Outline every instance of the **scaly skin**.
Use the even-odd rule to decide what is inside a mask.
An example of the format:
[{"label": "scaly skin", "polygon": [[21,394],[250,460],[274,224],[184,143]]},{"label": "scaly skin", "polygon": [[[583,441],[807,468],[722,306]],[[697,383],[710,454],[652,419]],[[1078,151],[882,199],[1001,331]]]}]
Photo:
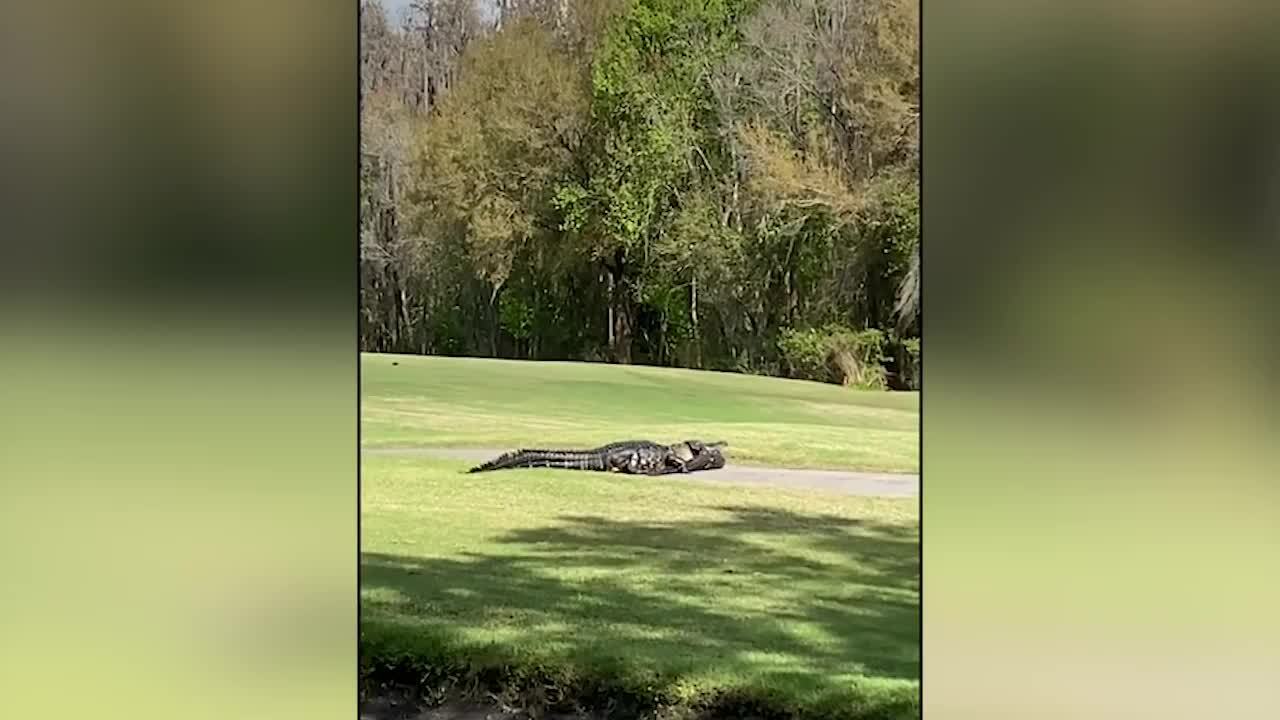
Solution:
[{"label": "scaly skin", "polygon": [[672,452],[684,462],[683,472],[691,472],[703,470],[724,468],[726,462],[720,448],[728,444],[722,441],[706,444],[696,440],[689,440],[671,446]]},{"label": "scaly skin", "polygon": [[668,446],[645,440],[630,440],[613,443],[589,450],[568,450],[522,449],[508,453],[471,469],[472,473],[503,469],[538,467],[613,472],[630,474],[657,475],[679,472],[684,473],[725,467],[725,461],[720,448],[726,444],[722,442],[706,444],[694,439]]}]

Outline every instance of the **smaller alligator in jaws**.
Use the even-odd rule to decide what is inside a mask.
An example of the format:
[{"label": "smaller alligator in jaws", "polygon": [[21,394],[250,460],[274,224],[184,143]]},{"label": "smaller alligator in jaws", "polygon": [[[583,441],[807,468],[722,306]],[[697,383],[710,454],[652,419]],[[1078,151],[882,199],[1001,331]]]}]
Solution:
[{"label": "smaller alligator in jaws", "polygon": [[522,449],[508,453],[471,469],[470,473],[513,468],[549,468],[615,472],[644,475],[659,475],[673,473],[684,473],[723,468],[726,461],[720,449],[728,444],[722,441],[706,443],[697,440],[688,440],[668,445],[664,445],[646,440],[631,440],[613,443],[589,450],[566,450]]}]

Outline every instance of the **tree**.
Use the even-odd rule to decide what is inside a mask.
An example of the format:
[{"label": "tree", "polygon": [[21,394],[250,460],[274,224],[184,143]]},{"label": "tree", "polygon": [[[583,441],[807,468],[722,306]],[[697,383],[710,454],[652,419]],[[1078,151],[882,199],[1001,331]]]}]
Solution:
[{"label": "tree", "polygon": [[747,221],[747,238],[761,278],[746,311],[752,315],[751,332],[766,333],[785,325],[815,326],[834,321],[856,327],[886,327],[918,240],[918,192],[916,188],[918,113],[917,11],[913,4],[890,0],[853,3],[840,0],[771,2],[745,23],[743,48],[717,70],[715,84],[722,131],[737,166],[726,214]]},{"label": "tree", "polygon": [[582,241],[591,258],[602,265],[609,279],[610,344],[615,362],[632,362],[633,306],[643,290],[636,284],[649,257],[658,226],[675,205],[680,190],[687,182],[699,133],[697,124],[704,86],[703,75],[707,60],[727,51],[736,36],[736,20],[746,3],[715,0],[705,3],[689,3],[678,0],[636,0],[610,28],[595,61],[592,74],[591,141],[581,175],[560,188],[556,204],[565,217],[564,228]]},{"label": "tree", "polygon": [[410,103],[422,113],[432,112],[459,80],[459,64],[469,44],[486,36],[487,29],[481,19],[474,0],[416,0],[409,4],[405,19],[404,35],[406,39],[406,51],[402,57],[403,75],[413,80]]},{"label": "tree", "polygon": [[498,25],[481,21],[471,0],[422,0],[396,28],[373,3],[362,5],[362,344],[375,349],[688,365],[762,373],[797,372],[797,347],[860,338],[859,362],[919,355],[918,9],[904,0],[521,0],[504,4]]},{"label": "tree", "polygon": [[[417,184],[415,188],[416,228],[453,238],[463,246],[477,275],[489,286],[490,323],[494,334],[500,324],[498,298],[520,258],[532,259],[536,243],[548,244],[557,232],[557,219],[551,215],[551,196],[578,149],[587,101],[580,77],[546,29],[528,17],[509,24],[504,31],[476,44],[463,62],[464,79],[441,105],[437,116],[419,138]],[[491,351],[498,351],[496,336]]]}]

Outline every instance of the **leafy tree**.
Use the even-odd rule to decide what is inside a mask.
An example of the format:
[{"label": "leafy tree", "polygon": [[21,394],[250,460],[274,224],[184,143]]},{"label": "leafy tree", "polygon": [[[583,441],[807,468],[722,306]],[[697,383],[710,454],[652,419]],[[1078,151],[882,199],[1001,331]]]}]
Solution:
[{"label": "leafy tree", "polygon": [[579,146],[586,98],[579,76],[546,30],[531,19],[522,19],[491,38],[478,42],[463,62],[465,78],[444,101],[428,129],[419,135],[419,183],[415,189],[417,227],[450,237],[462,245],[476,273],[490,288],[489,300],[494,331],[499,327],[497,299],[519,260],[535,258],[534,244],[550,242],[557,231],[557,220],[551,216],[551,196]]},{"label": "leafy tree", "polygon": [[582,174],[559,189],[557,206],[565,216],[565,229],[580,239],[592,259],[601,263],[609,275],[612,355],[619,363],[632,361],[633,304],[644,292],[637,282],[651,254],[658,227],[675,206],[679,190],[686,185],[700,133],[696,122],[703,99],[703,72],[709,59],[727,52],[736,36],[736,21],[746,3],[719,0],[693,4],[679,0],[636,0],[610,29],[596,58],[592,76],[591,139]]},{"label": "leafy tree", "polygon": [[495,23],[486,26],[470,0],[423,0],[395,27],[375,3],[362,3],[361,311],[363,348],[423,352],[642,362],[809,376],[867,386],[913,384],[919,375],[918,8],[902,0],[523,0],[503,3]]}]

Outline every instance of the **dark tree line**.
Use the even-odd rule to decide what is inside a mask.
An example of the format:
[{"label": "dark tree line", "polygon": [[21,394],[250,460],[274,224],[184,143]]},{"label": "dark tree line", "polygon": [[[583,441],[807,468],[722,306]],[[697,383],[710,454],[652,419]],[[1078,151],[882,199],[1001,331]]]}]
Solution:
[{"label": "dark tree line", "polygon": [[361,5],[361,162],[362,349],[375,351],[636,362],[798,376],[867,386],[918,385],[918,20],[916,3],[899,0],[507,0],[484,9],[469,0],[422,1],[394,20],[374,1]]}]

